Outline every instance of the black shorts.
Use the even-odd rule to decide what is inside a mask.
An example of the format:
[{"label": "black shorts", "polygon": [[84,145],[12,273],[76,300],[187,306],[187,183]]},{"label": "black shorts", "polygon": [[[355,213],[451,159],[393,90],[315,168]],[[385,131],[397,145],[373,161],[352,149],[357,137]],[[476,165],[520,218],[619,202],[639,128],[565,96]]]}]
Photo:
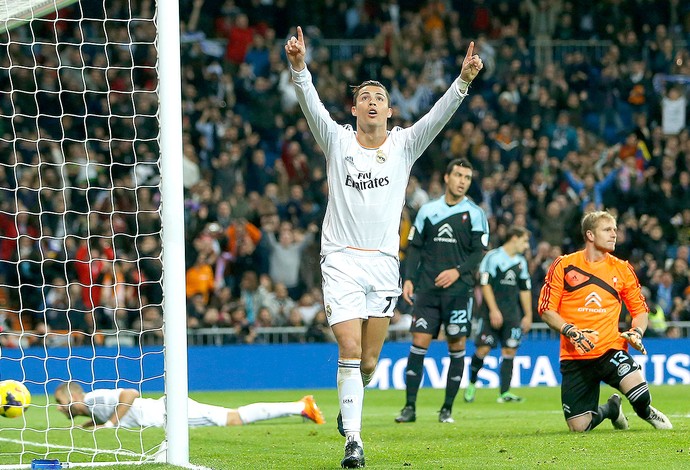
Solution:
[{"label": "black shorts", "polygon": [[469,291],[467,295],[416,294],[414,304],[414,316],[410,331],[414,333],[424,333],[431,334],[434,338],[438,337],[441,325],[445,325],[445,333],[448,338],[457,338],[470,336],[471,330],[472,309],[474,301],[473,297]]},{"label": "black shorts", "polygon": [[614,388],[619,390],[620,382],[628,375],[640,369],[640,367],[626,351],[611,349],[598,358],[581,360],[563,360],[560,364],[560,370],[562,375],[561,396],[563,409],[566,420],[570,418],[579,416],[589,412],[596,411],[599,405],[600,391],[600,385],[602,381]]},{"label": "black shorts", "polygon": [[488,346],[495,349],[500,341],[501,347],[517,349],[521,343],[522,334],[521,322],[521,318],[505,318],[500,329],[494,329],[491,325],[487,312],[486,316],[481,318],[478,323],[478,327],[479,333],[475,340],[476,346]]}]

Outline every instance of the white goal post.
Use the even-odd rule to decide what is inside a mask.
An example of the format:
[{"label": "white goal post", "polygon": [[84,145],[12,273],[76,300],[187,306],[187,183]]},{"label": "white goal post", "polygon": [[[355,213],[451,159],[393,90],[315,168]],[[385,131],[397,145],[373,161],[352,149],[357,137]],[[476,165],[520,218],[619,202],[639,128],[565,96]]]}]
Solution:
[{"label": "white goal post", "polygon": [[[179,16],[179,3],[147,0],[0,0],[0,180],[0,378],[22,381],[32,393],[32,403],[21,418],[0,418],[0,468],[30,468],[32,459],[57,459],[75,466],[127,465],[157,461],[190,468],[187,420],[187,343],[185,290]],[[59,412],[53,394],[58,385],[67,381],[77,382],[87,392],[96,388],[135,388],[143,395],[166,396],[166,429],[81,429],[86,418],[70,420]]]}]

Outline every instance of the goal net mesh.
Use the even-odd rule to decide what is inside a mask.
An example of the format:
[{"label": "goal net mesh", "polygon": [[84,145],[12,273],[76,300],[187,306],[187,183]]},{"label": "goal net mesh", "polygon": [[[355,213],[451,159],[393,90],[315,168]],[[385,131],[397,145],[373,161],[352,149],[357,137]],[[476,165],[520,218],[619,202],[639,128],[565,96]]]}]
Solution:
[{"label": "goal net mesh", "polygon": [[32,459],[50,458],[79,463],[146,461],[164,439],[164,430],[82,429],[88,418],[70,419],[60,413],[52,393],[60,383],[70,380],[79,383],[87,392],[95,388],[135,388],[141,393],[164,390],[163,338],[158,86],[155,2],[149,1],[75,1],[0,0],[0,181],[0,349],[0,378],[22,381],[32,393],[32,404],[21,418],[0,418],[0,465],[30,464]]}]

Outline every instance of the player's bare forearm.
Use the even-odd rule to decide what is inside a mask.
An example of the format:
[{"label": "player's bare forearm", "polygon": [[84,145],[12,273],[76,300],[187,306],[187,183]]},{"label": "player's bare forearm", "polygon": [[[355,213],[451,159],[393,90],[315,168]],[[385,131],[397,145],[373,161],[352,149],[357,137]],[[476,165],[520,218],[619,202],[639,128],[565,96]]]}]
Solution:
[{"label": "player's bare forearm", "polygon": [[114,426],[118,426],[121,420],[129,411],[135,399],[139,397],[140,395],[138,391],[134,389],[124,389],[120,392],[119,399],[119,403],[116,408],[114,413],[109,420]]},{"label": "player's bare forearm", "polygon": [[494,293],[493,289],[489,284],[480,286],[481,288],[483,297],[488,309],[489,313],[489,319],[490,323],[493,328],[498,329],[502,326],[503,322],[503,318],[502,313],[497,304]]},{"label": "player's bare forearm", "polygon": [[639,328],[643,333],[647,331],[648,325],[648,312],[643,314],[639,314],[632,319],[631,324],[631,328],[636,329],[634,328]]},{"label": "player's bare forearm", "polygon": [[632,319],[630,331],[629,330],[620,334],[632,347],[646,355],[647,351],[642,342],[642,339],[648,325],[648,312],[643,314],[639,314]]},{"label": "player's bare forearm", "polygon": [[527,333],[531,329],[532,323],[532,319],[533,315],[532,310],[531,291],[527,290],[528,291],[521,291],[519,295],[522,308],[523,312],[523,318],[521,322],[523,333]]},{"label": "player's bare forearm", "polygon": [[412,281],[408,280],[406,280],[403,285],[403,289],[402,293],[403,299],[410,305],[414,304],[412,298],[414,294],[414,285]]},{"label": "player's bare forearm", "polygon": [[542,313],[542,318],[545,323],[551,328],[556,331],[560,333],[561,329],[566,322],[557,312],[551,310],[547,310]]},{"label": "player's bare forearm", "polygon": [[503,318],[502,313],[499,309],[493,309],[489,311],[489,318],[491,326],[495,329],[499,329],[502,327],[503,323]]},{"label": "player's bare forearm", "polygon": [[496,302],[494,292],[492,287],[489,284],[481,286],[482,294],[489,311],[500,311]]}]

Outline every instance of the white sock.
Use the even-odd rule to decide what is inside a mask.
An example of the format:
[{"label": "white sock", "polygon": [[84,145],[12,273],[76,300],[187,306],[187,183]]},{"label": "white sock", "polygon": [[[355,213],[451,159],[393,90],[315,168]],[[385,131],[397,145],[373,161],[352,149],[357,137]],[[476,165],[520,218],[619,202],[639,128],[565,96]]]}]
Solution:
[{"label": "white sock", "polygon": [[257,403],[239,407],[237,410],[243,423],[247,424],[258,421],[296,415],[300,415],[304,408],[304,403],[300,401],[296,402],[272,403]]},{"label": "white sock", "polygon": [[361,443],[361,439],[359,435],[361,431],[362,413],[362,406],[364,391],[364,387],[360,370],[361,359],[340,359],[338,363],[337,382],[341,413],[342,413],[343,426],[347,437],[353,436],[354,439]]}]

